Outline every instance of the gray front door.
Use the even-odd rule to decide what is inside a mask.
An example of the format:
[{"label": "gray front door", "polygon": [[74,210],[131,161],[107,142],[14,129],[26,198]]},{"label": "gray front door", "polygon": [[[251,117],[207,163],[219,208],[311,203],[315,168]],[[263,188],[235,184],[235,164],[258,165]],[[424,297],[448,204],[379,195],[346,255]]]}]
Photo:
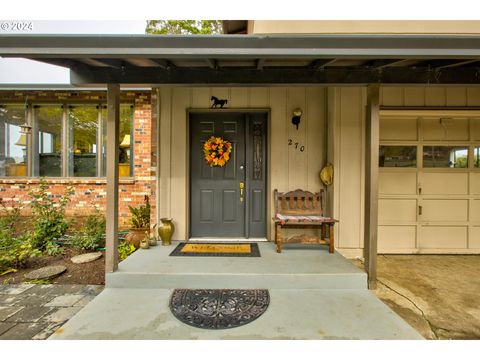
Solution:
[{"label": "gray front door", "polygon": [[[265,215],[265,171],[266,167],[265,160],[266,145],[265,141],[266,113],[246,113],[224,112],[190,112],[190,237],[265,237],[266,226]],[[210,167],[204,158],[203,147],[204,142],[213,135],[232,142],[232,150],[231,157],[224,167]],[[242,182],[244,187],[242,192],[241,188]]]}]

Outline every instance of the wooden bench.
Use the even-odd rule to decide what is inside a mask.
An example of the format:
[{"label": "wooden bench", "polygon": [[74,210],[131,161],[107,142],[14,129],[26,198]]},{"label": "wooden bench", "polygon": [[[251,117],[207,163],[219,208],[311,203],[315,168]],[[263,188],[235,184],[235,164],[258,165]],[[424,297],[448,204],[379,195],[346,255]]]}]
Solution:
[{"label": "wooden bench", "polygon": [[[329,244],[329,253],[334,253],[334,225],[337,220],[329,217],[324,217],[323,211],[324,189],[317,193],[305,191],[299,189],[285,193],[278,192],[275,188],[274,193],[275,218],[273,218],[275,225],[275,237],[276,251],[281,254],[282,248],[282,244],[287,243],[318,244]],[[320,229],[320,237],[316,236],[311,236],[304,234],[292,236],[288,238],[282,237],[281,228],[307,228]]]}]

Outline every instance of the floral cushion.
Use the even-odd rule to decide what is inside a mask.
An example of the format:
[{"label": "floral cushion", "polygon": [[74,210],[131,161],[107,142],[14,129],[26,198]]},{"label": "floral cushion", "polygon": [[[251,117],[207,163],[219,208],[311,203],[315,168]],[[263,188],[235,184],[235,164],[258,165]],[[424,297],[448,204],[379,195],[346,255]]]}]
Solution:
[{"label": "floral cushion", "polygon": [[310,222],[317,222],[321,223],[326,222],[334,222],[336,221],[332,218],[313,215],[288,215],[276,214],[274,220],[281,223],[282,224],[290,223],[303,222],[301,223]]}]

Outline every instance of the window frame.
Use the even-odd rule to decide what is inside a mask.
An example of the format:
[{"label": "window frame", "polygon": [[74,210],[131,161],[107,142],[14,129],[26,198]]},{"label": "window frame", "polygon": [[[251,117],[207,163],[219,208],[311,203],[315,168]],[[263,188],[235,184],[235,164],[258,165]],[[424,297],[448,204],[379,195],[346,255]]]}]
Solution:
[{"label": "window frame", "polygon": [[[23,103],[16,101],[2,101],[0,105],[9,106],[16,106],[25,108],[25,122],[32,127],[31,135],[27,137],[27,146],[26,157],[27,161],[26,176],[1,176],[0,179],[6,179],[41,178],[37,171],[39,163],[39,150],[38,152],[39,140],[37,135],[38,129],[38,124],[34,110],[36,106],[59,106],[63,108],[61,130],[61,138],[62,142],[61,151],[61,176],[42,176],[50,180],[64,179],[73,180],[97,180],[107,178],[103,175],[104,159],[103,129],[106,124],[106,120],[102,115],[102,109],[107,106],[106,102],[90,101],[87,100],[83,101],[64,101],[60,102],[50,101],[30,101]],[[69,163],[69,145],[70,147],[68,111],[69,106],[92,106],[96,107],[98,111],[97,144],[97,176],[93,177],[78,177],[68,175]],[[135,127],[134,123],[135,119],[135,105],[134,101],[120,102],[121,106],[128,106],[133,109],[131,119],[131,129],[130,133],[131,137],[130,170],[130,175],[120,179],[127,180],[132,180],[134,177],[134,171]]]}]

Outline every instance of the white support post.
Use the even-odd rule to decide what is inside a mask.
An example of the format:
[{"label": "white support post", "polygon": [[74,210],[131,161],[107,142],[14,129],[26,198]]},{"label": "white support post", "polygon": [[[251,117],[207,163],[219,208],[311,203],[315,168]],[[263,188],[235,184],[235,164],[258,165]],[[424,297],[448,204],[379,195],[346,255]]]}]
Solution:
[{"label": "white support post", "polygon": [[118,169],[119,155],[118,151],[119,147],[119,108],[120,88],[119,84],[108,84],[107,91],[107,128],[106,145],[107,155],[106,160],[107,164],[106,169],[107,188],[106,219],[106,272],[113,272],[117,270],[118,266],[118,206],[119,186]]}]

